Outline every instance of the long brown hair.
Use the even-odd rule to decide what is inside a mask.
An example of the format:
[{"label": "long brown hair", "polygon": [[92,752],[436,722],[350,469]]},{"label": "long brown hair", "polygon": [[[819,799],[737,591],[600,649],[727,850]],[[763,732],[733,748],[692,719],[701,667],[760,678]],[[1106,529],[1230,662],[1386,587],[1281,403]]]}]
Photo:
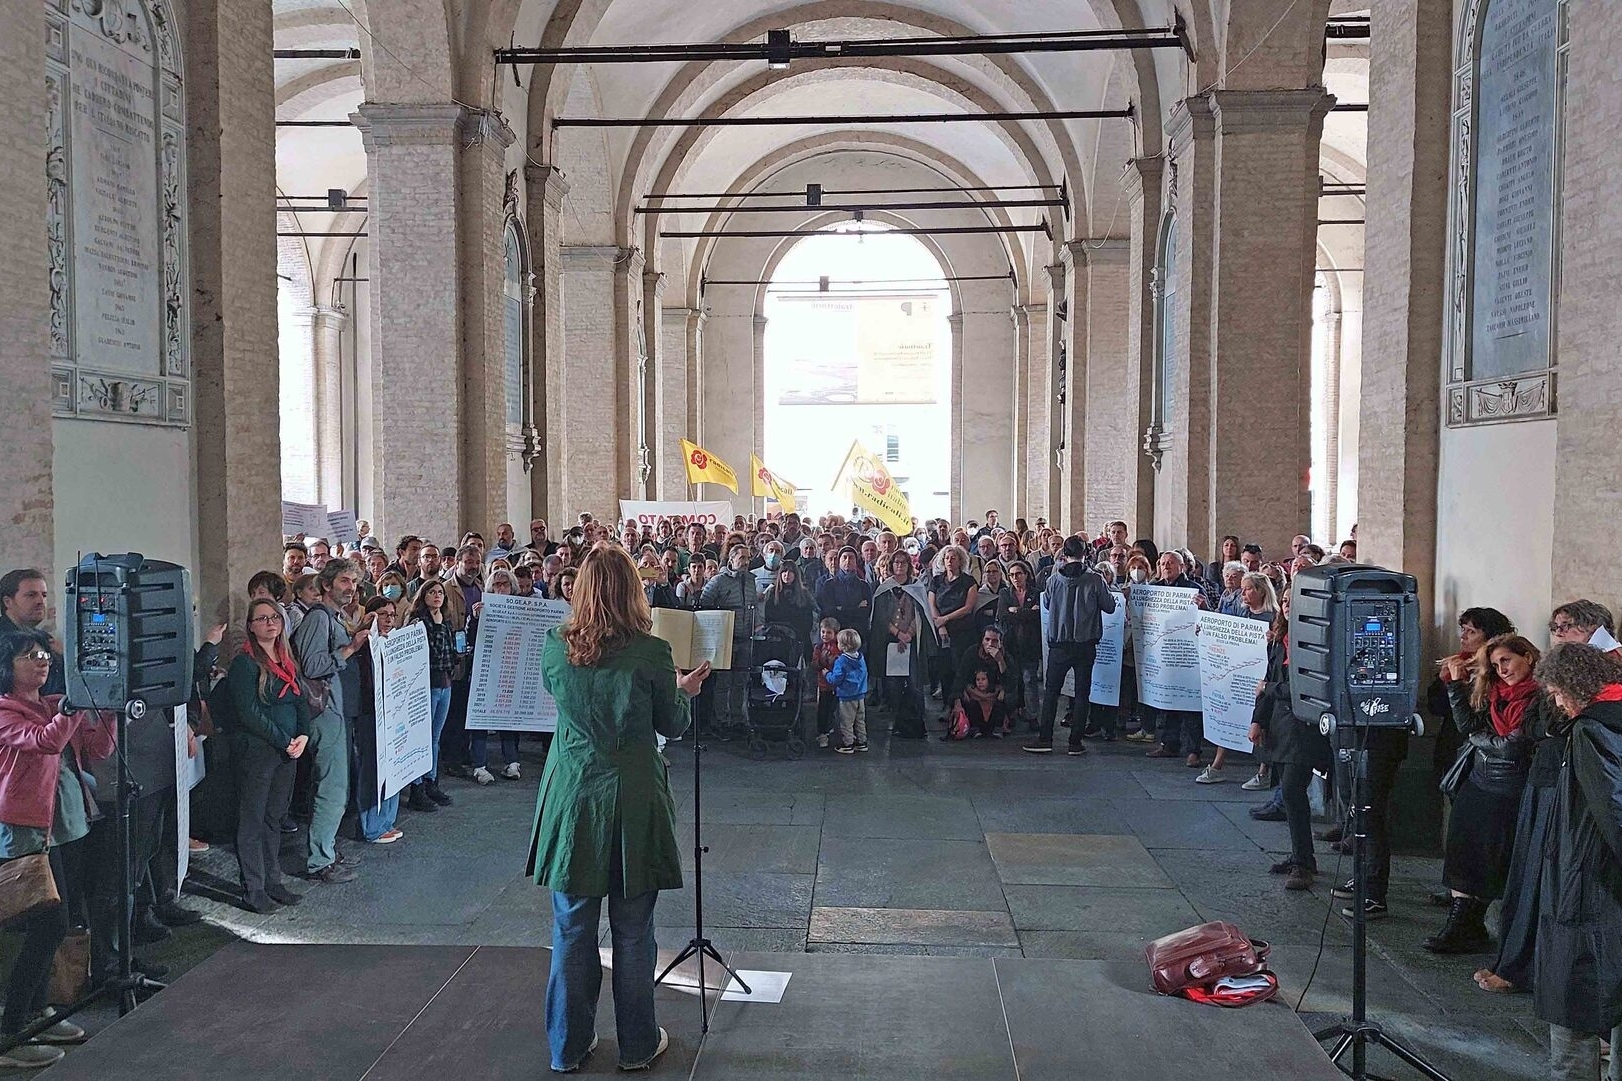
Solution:
[{"label": "long brown hair", "polygon": [[260,645],[253,633],[252,623],[257,609],[268,608],[274,611],[282,620],[276,643],[277,659],[297,673],[297,662],[289,647],[286,631],[286,615],[281,606],[273,600],[260,599],[250,602],[245,618],[244,627],[245,639],[244,650],[255,662],[258,669],[258,694],[261,701],[269,702],[266,686],[268,670],[273,660]]},{"label": "long brown hair", "polygon": [[1517,634],[1509,633],[1493,637],[1478,650],[1474,661],[1475,671],[1470,699],[1472,708],[1479,710],[1488,708],[1493,684],[1499,681],[1491,661],[1492,654],[1499,649],[1506,649],[1512,653],[1528,659],[1534,671],[1541,657],[1541,651],[1529,640]]},{"label": "long brown hair", "polygon": [[636,636],[648,633],[652,624],[650,609],[634,561],[622,548],[602,546],[589,550],[581,562],[574,590],[571,615],[561,630],[569,664],[593,668],[607,655],[626,645]]}]

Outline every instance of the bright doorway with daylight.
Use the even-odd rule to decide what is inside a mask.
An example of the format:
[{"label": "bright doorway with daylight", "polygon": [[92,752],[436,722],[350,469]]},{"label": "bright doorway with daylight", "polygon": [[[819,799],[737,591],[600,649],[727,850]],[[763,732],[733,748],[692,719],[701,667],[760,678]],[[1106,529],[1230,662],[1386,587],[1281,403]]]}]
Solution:
[{"label": "bright doorway with daylight", "polygon": [[949,513],[951,465],[951,298],[940,262],[919,240],[876,223],[845,223],[795,243],[775,270],[764,304],[765,464],[798,488],[802,514],[852,513],[852,506],[831,486],[854,440],[884,460],[919,520]]}]

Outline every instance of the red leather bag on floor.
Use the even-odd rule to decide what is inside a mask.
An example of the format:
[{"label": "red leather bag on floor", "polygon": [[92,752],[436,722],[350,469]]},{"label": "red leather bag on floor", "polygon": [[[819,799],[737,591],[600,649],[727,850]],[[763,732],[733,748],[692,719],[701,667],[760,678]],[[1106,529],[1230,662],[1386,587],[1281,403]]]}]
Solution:
[{"label": "red leather bag on floor", "polygon": [[1209,987],[1224,976],[1245,976],[1263,971],[1270,947],[1267,943],[1249,938],[1235,925],[1222,920],[1189,928],[1155,940],[1145,947],[1144,955],[1150,969],[1154,987],[1160,994],[1177,995],[1192,986]]}]

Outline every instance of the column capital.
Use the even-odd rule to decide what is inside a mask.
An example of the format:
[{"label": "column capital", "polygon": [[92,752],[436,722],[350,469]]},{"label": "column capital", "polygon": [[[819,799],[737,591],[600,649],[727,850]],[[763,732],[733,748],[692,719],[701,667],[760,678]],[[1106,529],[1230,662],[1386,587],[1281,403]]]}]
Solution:
[{"label": "column capital", "polygon": [[1030,318],[1030,313],[1025,305],[1014,305],[1010,310],[1010,317],[1017,330],[1024,331],[1028,329]]},{"label": "column capital", "polygon": [[1127,191],[1129,200],[1136,206],[1142,203],[1146,190],[1159,190],[1165,169],[1165,155],[1157,155],[1152,157],[1130,158],[1123,169],[1122,182]]},{"label": "column capital", "polygon": [[768,323],[768,318],[763,315],[758,314],[753,316],[753,328],[757,334],[763,332]]},{"label": "column capital", "polygon": [[463,108],[459,123],[459,132],[464,150],[481,145],[486,152],[499,160],[504,160],[505,151],[515,141],[516,135],[500,114],[492,110],[478,110]]},{"label": "column capital", "polygon": [[562,269],[566,271],[613,271],[629,258],[634,249],[622,248],[616,245],[564,245],[559,248]]},{"label": "column capital", "polygon": [[662,272],[645,269],[642,274],[645,293],[655,302],[661,302],[668,283],[668,276]]},{"label": "column capital", "polygon": [[349,116],[351,121],[360,131],[368,153],[382,147],[400,145],[451,145],[457,140],[466,110],[455,103],[432,104],[402,104],[365,103]]},{"label": "column capital", "polygon": [[532,192],[540,192],[548,209],[555,210],[561,209],[562,203],[570,188],[563,171],[554,165],[530,163],[525,166],[525,178]]},{"label": "column capital", "polygon": [[645,258],[641,248],[631,247],[619,249],[621,253],[616,268],[628,278],[633,280],[644,274]]},{"label": "column capital", "polygon": [[1208,141],[1214,137],[1215,129],[1212,106],[1208,96],[1200,96],[1180,100],[1173,105],[1165,129],[1165,137],[1173,159],[1181,158],[1196,141]]},{"label": "column capital", "polygon": [[962,329],[964,318],[964,313],[956,312],[948,316],[948,321],[954,332],[960,335]]},{"label": "column capital", "polygon": [[1211,109],[1216,125],[1224,135],[1274,131],[1283,132],[1298,132],[1319,124],[1335,102],[1335,97],[1319,87],[1293,90],[1237,91],[1217,90],[1210,92]]},{"label": "column capital", "polygon": [[1129,239],[1107,238],[1087,238],[1069,241],[1064,245],[1065,257],[1076,267],[1085,267],[1115,265],[1126,265],[1129,259],[1130,243]]},{"label": "column capital", "polygon": [[341,308],[318,306],[293,310],[292,317],[306,323],[314,330],[341,330],[349,321],[349,314]]},{"label": "column capital", "polygon": [[1047,264],[1044,268],[1049,276],[1050,290],[1059,292],[1063,288],[1067,269],[1062,261],[1057,263]]},{"label": "column capital", "polygon": [[680,307],[662,306],[661,311],[662,321],[667,325],[674,327],[685,327],[689,321],[696,318],[701,320],[705,314],[703,309]]}]

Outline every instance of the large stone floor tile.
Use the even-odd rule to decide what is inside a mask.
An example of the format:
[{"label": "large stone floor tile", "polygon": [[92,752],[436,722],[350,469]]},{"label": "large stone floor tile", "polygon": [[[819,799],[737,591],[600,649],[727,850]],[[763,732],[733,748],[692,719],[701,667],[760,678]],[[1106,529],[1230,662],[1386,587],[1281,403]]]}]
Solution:
[{"label": "large stone floor tile", "polygon": [[1043,930],[1105,932],[1139,936],[1145,942],[1201,922],[1198,914],[1177,891],[1166,889],[1129,889],[1036,885],[1009,885],[1004,888],[1015,926],[1021,931]]},{"label": "large stone floor tile", "polygon": [[915,838],[968,840],[981,838],[982,831],[969,798],[958,796],[892,795],[854,795],[849,797],[829,799],[823,827],[825,837],[848,838]]},{"label": "large stone floor tile", "polygon": [[1115,799],[1110,802],[1120,818],[1123,828],[1117,832],[1134,832],[1148,849],[1186,848],[1203,850],[1224,849],[1254,852],[1259,848],[1210,802],[1155,799]]},{"label": "large stone floor tile", "polygon": [[986,946],[1018,948],[1019,942],[1007,911],[932,910],[818,907],[812,910],[809,941],[819,943],[861,943],[930,946]]},{"label": "large stone floor tile", "polygon": [[[781,874],[746,872],[712,872],[706,869],[703,885],[705,922],[721,926],[772,928],[804,928],[808,922],[815,876],[805,874]],[[655,924],[660,927],[686,926],[694,923],[695,885],[693,876],[688,874],[686,889],[663,891],[655,909]]]},{"label": "large stone floor tile", "polygon": [[1003,883],[1148,888],[1170,888],[1173,884],[1136,837],[1103,835],[1081,836],[1033,833],[987,833],[987,846]]},{"label": "large stone floor tile", "polygon": [[1002,885],[982,840],[901,839],[823,837],[814,898],[817,907],[847,907],[969,910],[990,911],[1004,908]]}]

